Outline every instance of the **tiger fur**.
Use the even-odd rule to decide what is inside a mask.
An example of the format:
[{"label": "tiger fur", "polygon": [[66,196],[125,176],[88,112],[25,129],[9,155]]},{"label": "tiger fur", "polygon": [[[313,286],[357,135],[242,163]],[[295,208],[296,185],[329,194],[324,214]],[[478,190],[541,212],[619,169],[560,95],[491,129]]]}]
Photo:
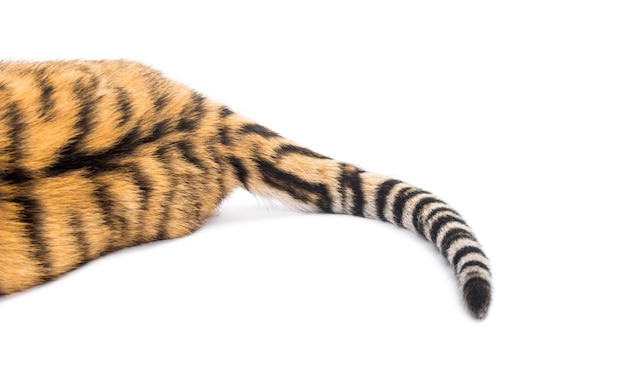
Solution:
[{"label": "tiger fur", "polygon": [[79,266],[112,251],[146,242],[180,237],[195,231],[233,189],[242,187],[255,194],[276,199],[311,211],[347,214],[386,221],[413,231],[432,241],[455,271],[468,308],[477,319],[485,316],[491,300],[491,272],[488,260],[472,232],[460,215],[432,194],[403,182],[365,171],[350,164],[339,162],[295,144],[289,140],[139,63],[120,60],[99,61],[0,62],[0,295],[18,292],[54,279]]}]

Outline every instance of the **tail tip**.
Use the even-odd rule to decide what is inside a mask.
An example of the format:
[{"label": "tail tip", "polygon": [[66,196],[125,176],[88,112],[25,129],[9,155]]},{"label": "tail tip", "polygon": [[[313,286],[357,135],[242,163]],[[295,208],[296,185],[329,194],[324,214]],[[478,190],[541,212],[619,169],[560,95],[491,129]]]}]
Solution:
[{"label": "tail tip", "polygon": [[479,277],[473,277],[466,281],[463,287],[463,292],[466,304],[474,317],[478,319],[482,319],[486,316],[491,300],[491,286],[489,282],[483,278]]}]

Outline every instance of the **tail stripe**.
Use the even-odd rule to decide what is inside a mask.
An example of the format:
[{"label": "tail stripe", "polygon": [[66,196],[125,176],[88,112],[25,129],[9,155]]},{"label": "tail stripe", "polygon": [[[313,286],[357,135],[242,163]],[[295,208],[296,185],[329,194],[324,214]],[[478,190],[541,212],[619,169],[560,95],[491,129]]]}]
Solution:
[{"label": "tail stripe", "polygon": [[455,215],[460,217],[460,215],[454,210],[449,207],[445,206],[441,206],[433,209],[428,213],[424,220],[425,221],[432,221],[433,218],[439,213],[443,212],[447,212],[450,214]]},{"label": "tail stripe", "polygon": [[233,168],[235,172],[237,178],[246,189],[249,189],[248,181],[249,175],[248,171],[243,164],[240,159],[232,156],[231,155],[228,159],[230,164]]},{"label": "tail stripe", "polygon": [[407,202],[412,198],[417,195],[426,192],[415,188],[409,187],[405,187],[397,194],[393,206],[393,217],[395,225],[403,226],[403,217],[406,207]]},{"label": "tail stripe", "polygon": [[223,119],[235,113],[231,110],[231,109],[224,105],[220,108],[219,115],[221,119]]},{"label": "tail stripe", "polygon": [[275,150],[275,155],[277,159],[282,157],[287,154],[291,154],[293,153],[303,155],[309,157],[320,159],[331,159],[327,157],[318,153],[312,151],[306,148],[291,144],[283,144],[279,148]]},{"label": "tail stripe", "polygon": [[490,273],[490,270],[488,266],[482,262],[475,260],[471,260],[466,262],[465,262],[457,272],[459,273],[463,273],[467,268],[475,266],[475,267],[479,267],[485,270]]},{"label": "tail stripe", "polygon": [[434,197],[430,193],[426,192],[430,197],[427,196],[420,199],[415,205],[413,209],[413,226],[415,227],[415,231],[427,239],[425,232],[426,225],[427,220],[424,219],[424,211],[427,206],[434,203],[440,203],[445,205],[442,201]]},{"label": "tail stripe", "polygon": [[[456,251],[453,257],[452,262],[453,267],[456,268],[457,266],[461,261],[466,256],[474,253],[482,256],[485,257],[485,255],[483,251],[479,248],[475,246],[468,245],[463,247],[462,247]],[[456,271],[459,272],[461,271]]]},{"label": "tail stripe", "polygon": [[[319,183],[309,183],[292,174],[282,171],[275,167],[268,161],[257,159],[256,163],[260,170],[264,181],[269,185],[275,188],[286,192],[295,199],[310,205],[314,203],[322,212],[332,212],[331,205],[331,199],[328,188],[325,184]],[[318,198],[312,198],[313,195]]]},{"label": "tail stripe", "polygon": [[402,182],[394,179],[389,179],[384,182],[379,186],[376,197],[376,204],[377,216],[380,220],[385,221],[389,221],[385,216],[385,212],[387,205],[387,197],[389,196],[390,192],[395,185],[396,185]]},{"label": "tail stripe", "polygon": [[217,135],[221,144],[228,146],[232,145],[232,139],[228,127],[223,126],[219,126],[218,129],[218,135]]},{"label": "tail stripe", "polygon": [[438,242],[438,238],[442,231],[442,228],[447,224],[452,222],[456,222],[461,224],[466,225],[465,221],[457,216],[448,215],[444,215],[433,221],[432,221],[428,236],[427,238],[432,242]]},{"label": "tail stripe", "polygon": [[[352,197],[352,201],[351,206],[347,206],[347,202],[343,201],[343,212],[351,215],[363,217],[364,215],[364,207],[365,203],[360,175],[363,171],[351,165],[345,164],[341,164],[340,186],[346,191],[351,191]],[[341,193],[346,197],[347,193]]]},{"label": "tail stripe", "polygon": [[249,133],[253,133],[261,136],[265,138],[282,137],[275,132],[269,129],[258,124],[250,123],[242,126],[240,130],[241,133],[245,134]]},{"label": "tail stripe", "polygon": [[188,163],[199,168],[204,171],[208,171],[208,169],[204,162],[193,153],[194,145],[187,141],[179,141],[174,144],[179,151],[179,153],[184,160]]},{"label": "tail stripe", "polygon": [[443,203],[442,201],[436,198],[431,196],[432,197],[425,197],[421,199],[415,206],[413,212],[413,224],[417,232],[421,235],[425,237],[424,228],[425,220],[423,219],[424,211],[425,207],[430,204],[437,203]]},{"label": "tail stripe", "polygon": [[476,241],[476,240],[472,234],[464,228],[453,228],[449,230],[442,236],[441,243],[436,246],[440,247],[441,251],[445,258],[448,258],[448,251],[451,245],[456,241],[460,239],[466,238],[471,240]]}]

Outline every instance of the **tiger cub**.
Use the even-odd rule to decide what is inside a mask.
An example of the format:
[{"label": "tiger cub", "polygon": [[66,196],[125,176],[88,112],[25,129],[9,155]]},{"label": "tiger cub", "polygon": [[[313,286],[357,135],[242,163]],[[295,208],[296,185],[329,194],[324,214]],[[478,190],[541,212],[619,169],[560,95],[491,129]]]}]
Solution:
[{"label": "tiger cub", "polygon": [[252,121],[139,63],[119,60],[96,61],[0,62],[0,295],[14,293],[54,279],[87,262],[115,250],[147,242],[184,236],[196,230],[234,188],[242,187],[257,195],[273,198],[311,211],[347,214],[386,221],[413,231],[433,242],[455,272],[469,310],[477,319],[485,316],[491,300],[491,274],[488,260],[470,229],[457,212],[428,192],[403,182],[365,171],[353,165],[334,160],[303,147]]}]

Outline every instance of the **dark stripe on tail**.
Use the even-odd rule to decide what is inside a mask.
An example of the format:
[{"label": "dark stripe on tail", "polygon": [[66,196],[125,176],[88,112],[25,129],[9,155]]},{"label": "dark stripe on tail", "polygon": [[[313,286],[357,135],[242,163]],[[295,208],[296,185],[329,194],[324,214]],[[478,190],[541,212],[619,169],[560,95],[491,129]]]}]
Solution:
[{"label": "dark stripe on tail", "polygon": [[432,203],[441,203],[442,201],[436,198],[432,197],[425,197],[418,202],[415,206],[413,213],[413,225],[416,231],[423,236],[426,237],[424,230],[424,224],[427,220],[422,218],[424,208],[428,205]]},{"label": "dark stripe on tail", "polygon": [[394,179],[389,179],[382,183],[379,187],[377,191],[376,203],[377,215],[379,219],[383,221],[387,221],[384,215],[386,208],[387,202],[387,198],[390,192],[393,187],[402,182]]},{"label": "dark stripe on tail", "polygon": [[490,270],[487,265],[479,261],[472,260],[465,263],[461,267],[458,271],[458,273],[461,273],[465,271],[468,267],[473,267],[471,266],[478,267],[479,267],[487,271],[488,272],[490,272]]},{"label": "dark stripe on tail", "polygon": [[246,124],[239,130],[243,134],[256,134],[261,136],[265,138],[280,137],[277,133],[267,128],[257,124]]},{"label": "dark stripe on tail", "polygon": [[243,164],[240,159],[239,159],[235,157],[229,157],[228,160],[235,172],[235,174],[237,178],[246,189],[248,189],[248,179],[249,175],[248,171]]},{"label": "dark stripe on tail", "polygon": [[475,237],[465,228],[453,228],[446,232],[442,241],[441,248],[444,258],[448,259],[448,251],[451,245],[456,241],[460,239],[466,238],[471,240],[476,241]]},{"label": "dark stripe on tail", "polygon": [[432,209],[429,213],[425,218],[424,221],[431,221],[432,218],[437,214],[441,212],[446,211],[450,213],[450,214],[459,215],[457,212],[449,207],[445,206],[443,206]]},{"label": "dark stripe on tail", "polygon": [[201,159],[196,156],[193,151],[194,147],[190,142],[182,140],[176,143],[176,146],[180,152],[184,160],[193,165],[198,167],[204,171],[208,171],[208,169]]},{"label": "dark stripe on tail", "polygon": [[[294,198],[303,202],[309,205],[316,205],[322,212],[332,212],[331,205],[331,198],[327,186],[320,183],[310,183],[301,179],[296,176],[278,169],[272,163],[258,159],[255,161],[264,180],[267,184],[275,188],[286,192]],[[317,198],[312,198],[313,195]]]},{"label": "dark stripe on tail", "polygon": [[342,189],[342,197],[346,197],[348,188],[352,193],[352,202],[350,210],[347,209],[347,205],[344,200],[342,204],[345,213],[351,214],[351,215],[363,217],[364,215],[364,206],[365,202],[363,194],[361,179],[360,174],[364,172],[364,171],[348,164],[342,163],[341,166],[341,179],[340,181]]},{"label": "dark stripe on tail", "polygon": [[284,144],[274,151],[277,158],[282,157],[287,154],[298,154],[314,158],[321,159],[330,159],[330,158],[310,150],[306,148],[294,145],[288,144]]},{"label": "dark stripe on tail", "polygon": [[[456,252],[452,261],[452,265],[456,270],[456,268],[458,264],[462,259],[464,257],[467,255],[474,253],[478,254],[484,257],[486,257],[483,251],[479,248],[474,246],[469,245],[461,248]],[[460,270],[456,272],[460,273]]]},{"label": "dark stripe on tail", "polygon": [[223,119],[235,113],[232,110],[226,106],[222,106],[219,113],[220,118]]},{"label": "dark stripe on tail", "polygon": [[420,190],[410,187],[405,187],[397,194],[393,206],[393,213],[394,223],[399,226],[402,226],[402,219],[408,200],[421,193],[427,193],[424,191]]},{"label": "dark stripe on tail", "polygon": [[458,222],[464,225],[467,225],[464,220],[456,216],[448,215],[443,215],[433,222],[429,231],[429,237],[432,242],[438,242],[438,237],[442,228],[447,224],[451,222]]},{"label": "dark stripe on tail", "polygon": [[232,145],[232,140],[230,134],[230,132],[228,128],[224,126],[219,126],[218,129],[218,137],[221,144],[228,146]]}]

